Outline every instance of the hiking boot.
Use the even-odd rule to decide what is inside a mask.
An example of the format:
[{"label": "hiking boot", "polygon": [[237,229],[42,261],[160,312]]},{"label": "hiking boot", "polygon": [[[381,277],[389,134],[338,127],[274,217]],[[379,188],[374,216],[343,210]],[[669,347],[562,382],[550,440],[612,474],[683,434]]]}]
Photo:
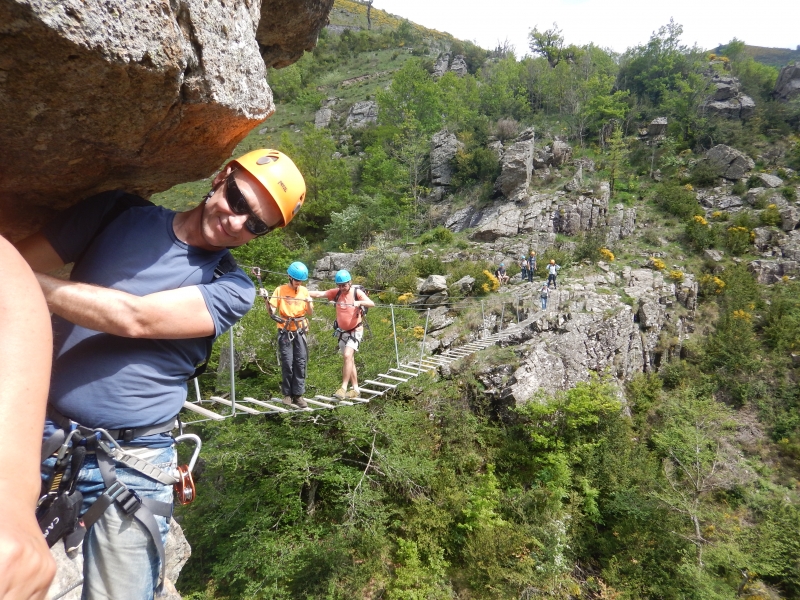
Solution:
[{"label": "hiking boot", "polygon": [[360,392],[357,390],[351,389],[346,393],[346,397],[350,399],[357,398],[361,397],[360,396]]},{"label": "hiking boot", "polygon": [[293,399],[294,404],[300,408],[307,408],[308,404],[302,396],[294,396]]},{"label": "hiking boot", "polygon": [[347,394],[343,388],[339,388],[333,395],[333,397],[337,399],[342,400],[346,398]]},{"label": "hiking boot", "polygon": [[282,400],[282,403],[285,405],[292,406],[292,398],[289,396],[284,396]]}]

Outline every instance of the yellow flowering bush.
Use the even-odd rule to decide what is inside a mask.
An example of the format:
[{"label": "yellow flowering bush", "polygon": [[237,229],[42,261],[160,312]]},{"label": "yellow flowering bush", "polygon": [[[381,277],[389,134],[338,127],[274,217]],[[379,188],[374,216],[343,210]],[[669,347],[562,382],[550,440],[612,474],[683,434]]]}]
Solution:
[{"label": "yellow flowering bush", "polygon": [[737,256],[743,254],[747,250],[750,243],[754,240],[755,234],[745,227],[738,226],[734,226],[727,229],[727,233],[725,241],[725,245],[731,254]]},{"label": "yellow flowering bush", "polygon": [[654,257],[650,259],[650,266],[655,269],[660,271],[665,269],[666,265],[663,260]]},{"label": "yellow flowering bush", "polygon": [[500,287],[499,280],[488,270],[484,269],[482,273],[486,280],[481,284],[480,289],[485,293],[489,293],[497,291]]},{"label": "yellow flowering bush", "polygon": [[671,279],[677,283],[678,283],[682,282],[684,278],[684,274],[682,271],[678,270],[671,270],[669,275]]},{"label": "yellow flowering bush", "polygon": [[413,330],[413,334],[416,339],[423,339],[424,335],[425,335],[425,331],[424,327],[420,326],[415,326]]},{"label": "yellow flowering bush", "polygon": [[615,256],[609,249],[605,248],[602,248],[598,251],[602,258],[610,262],[614,262],[615,260]]},{"label": "yellow flowering bush", "polygon": [[693,185],[688,183],[684,185],[684,189],[689,192],[694,191],[694,187],[692,186]]},{"label": "yellow flowering bush", "polygon": [[704,226],[707,226],[708,224],[707,220],[702,216],[700,215],[695,215],[694,217],[693,215],[693,220],[697,223]]},{"label": "yellow flowering bush", "polygon": [[775,204],[769,204],[765,210],[761,213],[760,218],[761,223],[767,226],[777,226],[781,224],[782,220],[780,212]]},{"label": "yellow flowering bush", "polygon": [[414,296],[414,294],[410,292],[406,292],[398,297],[397,302],[401,304],[406,304],[412,300]]},{"label": "yellow flowering bush", "polygon": [[723,292],[726,285],[724,281],[718,277],[710,274],[704,274],[698,281],[700,294],[705,295],[720,294]]},{"label": "yellow flowering bush", "polygon": [[752,319],[752,314],[743,310],[735,310],[731,316],[735,319],[750,322]]}]

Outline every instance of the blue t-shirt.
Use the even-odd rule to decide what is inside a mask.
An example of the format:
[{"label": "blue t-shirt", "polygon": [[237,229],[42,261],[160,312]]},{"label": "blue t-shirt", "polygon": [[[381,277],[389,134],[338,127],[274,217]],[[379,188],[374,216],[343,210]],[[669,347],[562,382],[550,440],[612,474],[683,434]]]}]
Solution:
[{"label": "blue t-shirt", "polygon": [[57,316],[53,317],[55,352],[49,402],[61,413],[86,426],[107,428],[140,427],[165,422],[177,415],[187,395],[186,381],[206,356],[207,342],[225,332],[251,308],[255,299],[255,286],[240,268],[212,281],[214,270],[227,250],[212,252],[187,245],[176,237],[173,230],[174,211],[152,206],[130,208],[115,219],[92,241],[115,194],[111,192],[92,197],[67,210],[42,231],[64,263],[73,262],[88,248],[72,272],[70,279],[122,291],[139,296],[189,286],[198,286],[215,325],[215,334],[210,338],[163,340],[125,338],[80,327]]}]

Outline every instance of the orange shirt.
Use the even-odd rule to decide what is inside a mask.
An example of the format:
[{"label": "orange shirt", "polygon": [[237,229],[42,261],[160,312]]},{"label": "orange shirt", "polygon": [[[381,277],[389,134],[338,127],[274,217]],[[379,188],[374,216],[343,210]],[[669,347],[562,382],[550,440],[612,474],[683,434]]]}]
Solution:
[{"label": "orange shirt", "polygon": [[[361,307],[352,306],[355,300],[354,293],[354,286],[351,286],[347,294],[342,292],[336,304],[336,317],[340,330],[347,331],[354,329],[362,322],[361,315]],[[325,291],[325,296],[328,300],[333,301],[339,292],[339,288],[335,288]],[[359,289],[359,300],[363,300],[367,297],[363,289]]]},{"label": "orange shirt", "polygon": [[[305,302],[309,297],[307,287],[300,285],[296,292],[290,284],[285,284],[276,288],[270,300],[270,305],[276,310],[278,315],[284,318],[292,318],[303,317],[306,315],[307,303]],[[287,328],[288,331],[294,331],[308,326],[307,318],[300,321],[292,322],[284,324],[277,323],[279,329]]]}]

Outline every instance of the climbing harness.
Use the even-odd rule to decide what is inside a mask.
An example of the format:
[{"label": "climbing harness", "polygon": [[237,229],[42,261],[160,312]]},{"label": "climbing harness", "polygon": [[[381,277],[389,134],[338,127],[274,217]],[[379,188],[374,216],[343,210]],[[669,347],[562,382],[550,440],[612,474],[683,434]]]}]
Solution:
[{"label": "climbing harness", "polygon": [[[338,320],[335,319],[333,323],[333,337],[345,344],[352,339],[358,349],[360,342],[353,333],[363,325],[370,334],[372,333],[366,318],[368,311],[368,307],[360,306],[360,314],[361,318],[358,324],[354,327],[348,330],[341,329],[338,324]],[[357,298],[359,291],[366,297],[367,295],[363,287],[359,285],[352,285],[354,302]],[[343,292],[340,288],[333,300],[334,304],[338,303],[339,299]]]},{"label": "climbing harness", "polygon": [[[117,478],[115,462],[166,485],[173,485],[180,504],[190,504],[196,496],[192,472],[201,448],[200,438],[193,434],[184,434],[173,439],[175,444],[187,440],[195,443],[195,451],[188,465],[183,465],[173,474],[125,450],[119,442],[130,442],[137,438],[170,432],[178,425],[176,419],[146,427],[115,429],[91,428],[80,425],[48,406],[48,417],[60,427],[42,444],[42,462],[55,455],[55,461],[52,474],[42,482],[42,493],[37,506],[37,520],[50,548],[62,537],[68,552],[79,548],[87,532],[111,505],[116,503],[126,516],[136,519],[148,532],[156,545],[161,563],[161,581],[159,589],[163,584],[166,565],[164,548],[155,515],[171,518],[173,506],[171,502],[163,502],[141,497]],[[79,513],[83,499],[81,492],[75,489],[78,475],[87,453],[94,453],[106,489],[81,518]]]}]

